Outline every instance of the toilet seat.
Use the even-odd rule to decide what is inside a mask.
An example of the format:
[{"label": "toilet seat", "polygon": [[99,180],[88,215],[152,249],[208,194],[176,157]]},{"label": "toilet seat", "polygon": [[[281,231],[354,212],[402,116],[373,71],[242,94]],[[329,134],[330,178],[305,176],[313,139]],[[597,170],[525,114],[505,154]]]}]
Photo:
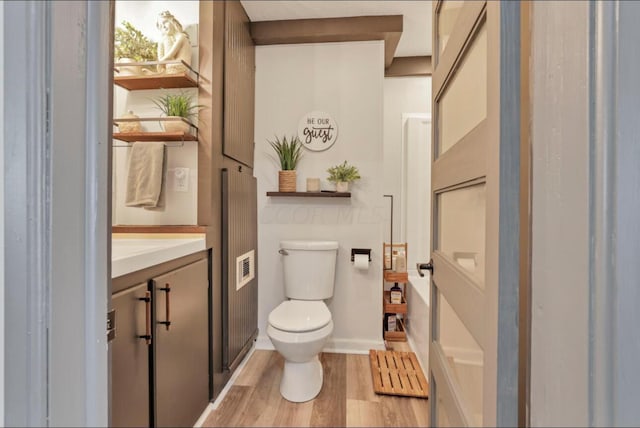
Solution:
[{"label": "toilet seat", "polygon": [[321,341],[323,342],[333,331],[334,326],[332,320],[328,324],[321,328],[316,330],[305,332],[291,332],[278,329],[269,324],[267,326],[267,336],[273,341],[277,341],[283,343],[295,345],[303,345],[312,342]]},{"label": "toilet seat", "polygon": [[268,319],[269,325],[278,330],[283,332],[298,333],[310,332],[321,329],[326,326],[331,322],[331,314],[326,305],[323,301],[313,301],[289,300],[283,302],[270,313]]}]

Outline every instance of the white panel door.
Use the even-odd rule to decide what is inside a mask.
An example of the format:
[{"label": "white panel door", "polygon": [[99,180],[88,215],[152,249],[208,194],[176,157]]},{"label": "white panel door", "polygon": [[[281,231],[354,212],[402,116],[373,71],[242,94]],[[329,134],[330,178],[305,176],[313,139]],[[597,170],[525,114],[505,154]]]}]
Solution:
[{"label": "white panel door", "polygon": [[432,426],[517,426],[518,288],[519,90],[519,5],[509,2],[441,1],[434,4],[433,143],[431,188],[432,194],[432,274],[430,363],[431,409]]}]

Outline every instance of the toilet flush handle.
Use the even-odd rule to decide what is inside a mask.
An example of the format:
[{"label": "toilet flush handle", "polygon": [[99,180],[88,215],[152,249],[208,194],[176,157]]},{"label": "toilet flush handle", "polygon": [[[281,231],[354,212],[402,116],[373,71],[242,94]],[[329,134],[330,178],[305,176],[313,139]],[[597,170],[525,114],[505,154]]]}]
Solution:
[{"label": "toilet flush handle", "polygon": [[285,249],[280,249],[278,252],[280,253],[278,254],[285,255],[285,256],[289,254],[288,253]]}]

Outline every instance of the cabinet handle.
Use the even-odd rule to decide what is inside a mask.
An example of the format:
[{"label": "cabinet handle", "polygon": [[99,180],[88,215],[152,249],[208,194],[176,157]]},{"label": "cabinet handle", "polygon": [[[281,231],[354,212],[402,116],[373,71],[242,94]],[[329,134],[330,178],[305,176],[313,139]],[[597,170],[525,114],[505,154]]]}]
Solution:
[{"label": "cabinet handle", "polygon": [[146,321],[145,319],[146,326],[145,335],[138,336],[138,338],[145,339],[147,346],[151,344],[152,337],[151,330],[151,308],[150,304],[151,300],[151,295],[150,291],[145,291],[145,297],[137,299],[145,302],[145,315]]},{"label": "cabinet handle", "polygon": [[161,321],[158,323],[163,324],[166,326],[166,330],[169,330],[171,324],[170,317],[170,294],[171,288],[169,283],[166,283],[164,287],[158,289],[165,292],[165,317],[166,321]]}]

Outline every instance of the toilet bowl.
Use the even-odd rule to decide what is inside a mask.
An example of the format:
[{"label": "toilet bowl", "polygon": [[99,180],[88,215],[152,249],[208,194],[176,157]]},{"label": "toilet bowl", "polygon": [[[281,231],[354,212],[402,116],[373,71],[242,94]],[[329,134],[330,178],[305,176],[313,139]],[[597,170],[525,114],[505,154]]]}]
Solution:
[{"label": "toilet bowl", "polygon": [[312,399],[319,394],[323,383],[323,370],[318,356],[333,330],[332,315],[323,300],[333,297],[335,281],[335,268],[339,246],[337,241],[290,240],[280,242],[280,248],[278,252],[282,257],[285,301],[272,310],[268,317],[267,334],[276,349],[283,357],[285,361],[280,390],[282,396],[292,402],[304,402]]},{"label": "toilet bowl", "polygon": [[282,303],[270,313],[267,334],[276,349],[285,359],[285,363],[280,388],[281,395],[290,402],[304,402],[312,399],[318,395],[322,387],[323,381],[323,370],[318,356],[333,330],[333,324],[331,314],[323,301],[302,301],[290,300]]}]

